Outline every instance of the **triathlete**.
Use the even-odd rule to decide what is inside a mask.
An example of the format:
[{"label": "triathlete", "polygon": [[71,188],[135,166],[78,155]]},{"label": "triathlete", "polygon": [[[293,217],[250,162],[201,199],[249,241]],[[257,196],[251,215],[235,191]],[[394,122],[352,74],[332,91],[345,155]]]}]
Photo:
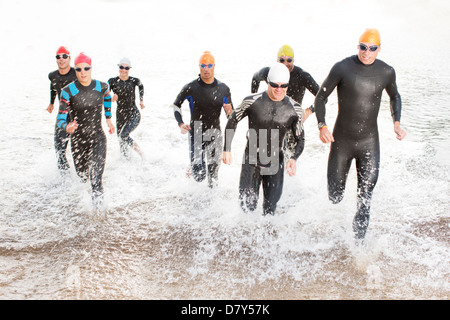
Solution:
[{"label": "triathlete", "polygon": [[[214,77],[215,65],[215,58],[209,51],[205,51],[200,57],[199,62],[200,74],[198,78],[189,83],[184,86],[173,103],[174,115],[182,134],[189,133],[191,173],[195,180],[199,182],[204,180],[207,175],[208,179],[208,186],[213,187],[217,184],[219,167],[222,154],[223,143],[220,122],[220,118],[222,107],[228,117],[232,113],[233,109],[230,90],[228,86]],[[182,117],[181,109],[182,103],[188,99],[190,111],[190,124],[185,124]]]},{"label": "triathlete", "polygon": [[109,79],[108,82],[110,89],[114,94],[112,98],[113,103],[117,101],[116,120],[117,134],[120,140],[120,149],[122,154],[126,157],[128,157],[128,147],[132,147],[142,158],[143,154],[137,143],[130,137],[130,133],[139,125],[141,118],[140,112],[136,105],[136,97],[135,88],[138,87],[140,100],[140,108],[144,110],[145,106],[143,101],[144,93],[144,87],[140,80],[137,78],[129,76],[129,71],[131,68],[131,62],[129,58],[123,57],[119,63],[119,76]]},{"label": "triathlete", "polygon": [[[335,64],[319,90],[315,100],[315,109],[322,142],[331,144],[328,162],[328,193],[330,201],[338,203],[343,199],[347,177],[351,163],[355,158],[358,184],[357,193],[357,210],[353,223],[353,230],[357,239],[364,239],[368,227],[372,194],[378,178],[380,161],[380,151],[377,121],[383,90],[390,96],[390,107],[397,139],[401,140],[406,136],[406,132],[400,127],[401,107],[401,98],[396,86],[396,74],[394,69],[382,61],[376,59],[380,49],[380,36],[377,29],[367,29],[360,37],[358,47],[358,54],[347,58]],[[338,105],[338,112],[332,135],[328,129],[325,120],[325,100],[337,87]]]},{"label": "triathlete", "polygon": [[[76,74],[74,68],[70,66],[71,59],[69,50],[66,47],[62,46],[58,48],[56,55],[56,61],[59,69],[49,73],[48,77],[50,81],[50,103],[47,108],[48,113],[52,113],[54,108],[54,102],[57,95],[60,100],[61,90],[70,83],[76,80]],[[66,151],[69,138],[68,134],[63,130],[59,128],[55,121],[54,144],[57,157],[57,163],[58,169],[62,172],[66,172],[69,166],[66,156]]]},{"label": "triathlete", "polygon": [[[85,182],[90,178],[94,208],[101,208],[103,200],[103,190],[102,177],[105,165],[107,145],[106,137],[102,127],[102,114],[103,108],[110,134],[114,133],[114,126],[111,120],[111,98],[107,83],[92,79],[91,75],[92,69],[91,58],[84,53],[80,53],[75,60],[75,68],[78,80],[70,84],[62,90],[60,104],[58,119],[58,127],[66,131],[71,136],[71,142],[72,154],[76,171],[80,178]],[[72,121],[68,123],[68,114]]]},{"label": "triathlete", "polygon": [[[284,45],[279,48],[277,55],[277,61],[284,64],[289,69],[290,73],[289,87],[286,94],[293,99],[299,104],[302,105],[303,100],[306,89],[315,96],[319,90],[319,86],[311,75],[298,66],[294,65],[294,50],[288,45]],[[267,84],[267,77],[270,67],[265,67],[254,74],[252,79],[251,90],[252,93],[257,93],[261,81],[265,81]],[[305,121],[314,111],[313,106],[304,110],[303,121]]]},{"label": "triathlete", "polygon": [[304,145],[304,135],[302,123],[302,110],[300,105],[286,94],[290,76],[289,71],[283,64],[278,63],[269,69],[267,91],[251,95],[245,98],[242,103],[232,114],[226,126],[226,136],[223,157],[224,164],[231,164],[232,160],[231,151],[231,144],[238,122],[248,116],[248,129],[247,142],[242,165],[239,187],[239,198],[242,209],[246,212],[256,210],[260,187],[262,183],[264,197],[263,208],[264,215],[275,213],[277,204],[282,195],[284,176],[284,144],[286,132],[291,131],[295,140],[295,150],[285,166],[290,177],[296,175],[296,161],[303,151]]}]

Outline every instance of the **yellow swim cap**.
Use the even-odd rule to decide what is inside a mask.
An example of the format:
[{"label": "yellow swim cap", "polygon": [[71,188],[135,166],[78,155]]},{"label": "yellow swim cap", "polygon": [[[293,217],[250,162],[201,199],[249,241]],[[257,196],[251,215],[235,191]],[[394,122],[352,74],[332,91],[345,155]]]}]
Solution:
[{"label": "yellow swim cap", "polygon": [[278,53],[278,57],[283,56],[294,57],[294,52],[292,48],[288,45],[284,45],[279,49]]},{"label": "yellow swim cap", "polygon": [[213,55],[212,55],[210,51],[205,51],[201,56],[199,62],[199,64],[215,64],[215,60]]},{"label": "yellow swim cap", "polygon": [[366,29],[364,33],[360,36],[359,40],[360,44],[361,42],[372,43],[378,45],[380,45],[380,34],[378,30],[376,29]]}]

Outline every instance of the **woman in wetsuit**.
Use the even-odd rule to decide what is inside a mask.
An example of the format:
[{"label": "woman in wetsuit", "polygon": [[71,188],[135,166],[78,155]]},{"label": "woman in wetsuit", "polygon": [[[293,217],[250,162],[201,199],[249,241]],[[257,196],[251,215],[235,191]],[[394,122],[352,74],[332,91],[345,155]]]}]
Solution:
[{"label": "woman in wetsuit", "polygon": [[[373,191],[378,179],[380,156],[380,150],[377,121],[383,91],[386,90],[390,98],[391,113],[394,123],[394,130],[399,140],[405,138],[406,132],[400,128],[401,106],[401,98],[397,89],[395,72],[393,68],[382,61],[376,59],[380,49],[380,41],[379,32],[375,29],[368,29],[361,35],[358,54],[347,58],[335,64],[319,90],[315,100],[315,109],[320,131],[320,139],[325,143],[331,142],[330,152],[328,162],[328,191],[329,199],[334,203],[339,203],[343,198],[346,180],[351,163],[355,158],[356,164],[358,186],[357,197],[357,211],[353,223],[353,228],[356,238],[360,239],[364,238],[369,224],[370,206]],[[332,135],[328,129],[325,120],[325,100],[337,86],[339,110]]]},{"label": "woman in wetsuit", "polygon": [[295,140],[294,149],[291,156],[286,165],[287,170],[290,176],[296,175],[296,161],[303,151],[304,145],[304,132],[302,126],[302,110],[300,105],[291,98],[285,95],[289,79],[289,70],[279,62],[269,70],[267,91],[246,97],[229,119],[226,128],[226,137],[223,156],[223,162],[231,165],[231,144],[238,122],[247,117],[249,130],[247,137],[247,142],[241,172],[239,187],[239,193],[240,205],[245,212],[255,210],[258,202],[260,186],[262,185],[264,197],[263,206],[263,214],[274,214],[282,194],[284,177],[284,144],[286,132],[292,132]]},{"label": "woman in wetsuit", "polygon": [[143,101],[144,91],[144,87],[140,80],[137,78],[129,76],[129,71],[131,68],[131,61],[127,58],[122,58],[119,63],[119,76],[109,79],[108,82],[110,90],[114,92],[112,100],[113,102],[117,101],[116,122],[117,130],[117,134],[120,140],[120,149],[122,154],[126,157],[128,157],[128,147],[132,147],[142,158],[143,156],[142,152],[137,143],[130,137],[130,133],[137,128],[141,119],[141,115],[139,110],[136,105],[135,101],[136,97],[135,90],[137,86],[139,90],[140,104],[141,109],[145,108]]},{"label": "woman in wetsuit", "polygon": [[[106,83],[91,78],[91,58],[83,53],[80,53],[75,60],[75,68],[77,75],[77,81],[71,83],[62,90],[60,104],[58,119],[58,127],[70,134],[72,154],[76,171],[79,177],[85,182],[90,178],[92,193],[92,199],[95,208],[101,208],[103,197],[103,190],[102,177],[105,165],[107,143],[105,134],[102,127],[102,112],[103,108],[110,134],[114,133],[115,128],[111,120],[111,97]],[[68,118],[74,120],[68,124]]]}]

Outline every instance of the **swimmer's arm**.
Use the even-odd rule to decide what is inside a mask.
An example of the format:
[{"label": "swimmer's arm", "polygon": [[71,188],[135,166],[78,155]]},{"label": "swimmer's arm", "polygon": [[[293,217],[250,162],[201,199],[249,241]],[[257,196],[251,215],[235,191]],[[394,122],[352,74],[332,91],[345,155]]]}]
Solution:
[{"label": "swimmer's arm", "polygon": [[111,119],[112,118],[111,107],[112,103],[112,99],[111,94],[109,90],[109,85],[105,88],[104,99],[104,103],[103,101],[104,106],[104,110],[105,114],[106,122],[109,129],[109,133],[112,134],[114,133],[115,129]]},{"label": "swimmer's arm", "polygon": [[61,93],[58,116],[57,119],[57,127],[61,129],[66,130],[66,128],[68,124],[67,120],[69,111],[70,100],[70,96],[64,89]]},{"label": "swimmer's arm", "polygon": [[260,70],[253,75],[251,86],[251,93],[257,93],[259,88],[260,82],[261,81],[266,81],[269,70],[269,67],[265,67]]},{"label": "swimmer's arm", "polygon": [[400,93],[399,95],[398,89],[396,83],[396,76],[395,71],[393,68],[389,70],[390,72],[390,80],[387,86],[386,87],[386,91],[388,94],[390,98],[390,105],[391,115],[394,122],[400,122],[401,116],[402,103]]},{"label": "swimmer's arm", "polygon": [[326,78],[314,100],[314,105],[313,109],[315,110],[316,116],[318,123],[325,123],[326,110],[325,106],[327,101],[328,96],[329,96],[339,83],[340,79],[337,75],[333,75],[333,70],[327,78]]},{"label": "swimmer's arm", "polygon": [[319,128],[320,132],[319,136],[321,141],[325,143],[334,142],[334,138],[331,133],[328,129],[326,125],[325,119],[326,111],[325,105],[329,96],[340,82],[342,78],[339,71],[340,67],[340,62],[334,65],[326,79],[324,81],[314,101],[314,107]]}]

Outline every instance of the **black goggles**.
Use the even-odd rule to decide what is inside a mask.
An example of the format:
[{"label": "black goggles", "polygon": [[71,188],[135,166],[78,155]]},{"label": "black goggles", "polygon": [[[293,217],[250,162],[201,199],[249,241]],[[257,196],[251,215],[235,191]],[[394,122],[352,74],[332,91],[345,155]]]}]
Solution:
[{"label": "black goggles", "polygon": [[66,59],[70,56],[66,54],[58,55],[60,54],[56,55],[56,58],[57,60],[61,58]]},{"label": "black goggles", "polygon": [[91,68],[91,66],[87,66],[89,67],[79,68],[81,67],[75,68],[76,73],[77,72],[81,72],[84,68],[84,71],[89,71]]},{"label": "black goggles", "polygon": [[281,84],[279,85],[273,82],[268,82],[269,85],[274,88],[287,88],[289,84],[287,83]]},{"label": "black goggles", "polygon": [[289,64],[290,63],[293,61],[293,58],[289,58],[285,59],[284,58],[280,58],[279,61],[280,63],[284,63],[286,60]]}]

